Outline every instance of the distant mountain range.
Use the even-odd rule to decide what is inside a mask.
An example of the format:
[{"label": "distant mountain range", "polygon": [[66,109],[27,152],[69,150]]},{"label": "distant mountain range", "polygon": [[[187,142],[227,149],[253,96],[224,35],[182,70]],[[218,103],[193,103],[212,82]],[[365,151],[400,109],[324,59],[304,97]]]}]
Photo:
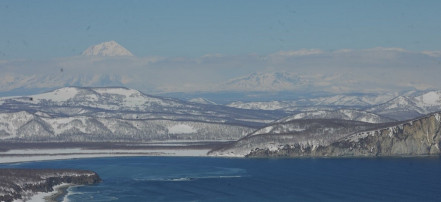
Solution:
[{"label": "distant mountain range", "polygon": [[387,102],[369,108],[367,111],[375,113],[391,118],[399,120],[404,120],[412,118],[433,112],[440,111],[441,109],[441,91],[428,91],[430,92],[418,93],[416,95],[404,96],[399,96]]},{"label": "distant mountain range", "polygon": [[291,101],[252,102],[234,102],[227,105],[227,106],[245,109],[251,109],[293,111],[291,112],[301,111],[305,112],[312,111],[317,111],[324,110],[328,111],[336,109],[355,109],[380,115],[389,119],[396,120],[404,120],[413,118],[441,110],[441,91],[426,91],[422,92],[410,92],[397,96],[394,94],[364,95],[342,95],[319,97],[318,98],[302,99]]}]

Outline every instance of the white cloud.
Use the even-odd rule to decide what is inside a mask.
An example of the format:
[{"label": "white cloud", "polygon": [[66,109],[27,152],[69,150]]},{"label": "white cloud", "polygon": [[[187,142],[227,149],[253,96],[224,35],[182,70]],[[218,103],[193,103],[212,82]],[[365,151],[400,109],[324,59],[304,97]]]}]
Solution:
[{"label": "white cloud", "polygon": [[411,52],[407,50],[402,48],[390,47],[376,47],[371,49],[367,49],[364,51],[384,52],[382,51],[398,52]]},{"label": "white cloud", "polygon": [[331,52],[337,54],[342,53],[350,53],[354,51],[351,49],[338,49],[340,50],[335,50]]},{"label": "white cloud", "polygon": [[423,51],[420,53],[433,57],[441,57],[441,51]]}]

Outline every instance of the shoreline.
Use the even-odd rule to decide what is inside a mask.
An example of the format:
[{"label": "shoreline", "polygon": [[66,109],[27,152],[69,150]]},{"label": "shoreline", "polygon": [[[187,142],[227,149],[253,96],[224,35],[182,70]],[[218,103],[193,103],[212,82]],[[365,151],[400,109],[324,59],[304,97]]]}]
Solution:
[{"label": "shoreline", "polygon": [[172,157],[174,156],[191,157],[195,157],[208,156],[207,154],[211,149],[172,149],[174,148],[166,149],[154,149],[150,150],[146,149],[142,150],[93,150],[78,148],[75,149],[69,148],[67,149],[30,149],[10,150],[6,152],[0,152],[0,164],[15,163],[30,162],[39,161],[60,160],[73,159],[86,158],[109,157],[120,157],[143,156],[168,156]]},{"label": "shoreline", "polygon": [[76,169],[64,169],[42,168],[2,168],[0,174],[0,181],[2,182],[0,188],[0,201],[11,201],[18,202],[23,201],[34,202],[51,201],[49,202],[64,201],[69,187],[74,186],[90,185],[100,183],[102,180],[96,172],[88,170]]},{"label": "shoreline", "polygon": [[70,184],[64,183],[63,184],[57,185],[53,187],[54,191],[52,192],[48,192],[51,193],[51,194],[42,198],[45,202],[54,202],[63,201],[64,197],[68,194],[68,190],[67,189],[72,186],[76,186],[74,184]]},{"label": "shoreline", "polygon": [[34,202],[43,202],[41,201],[48,202],[53,202],[64,201],[62,200],[57,200],[58,198],[62,196],[66,196],[68,193],[67,189],[72,186],[76,186],[75,184],[63,183],[61,183],[61,184],[53,186],[53,191],[49,192],[36,192],[29,195],[25,198],[20,199],[16,199],[12,202],[19,202],[23,201]]}]

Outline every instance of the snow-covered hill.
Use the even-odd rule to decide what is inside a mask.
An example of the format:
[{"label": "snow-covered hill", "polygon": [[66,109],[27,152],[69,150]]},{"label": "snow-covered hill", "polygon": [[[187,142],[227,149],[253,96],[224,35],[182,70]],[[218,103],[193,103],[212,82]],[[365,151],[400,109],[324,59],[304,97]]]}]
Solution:
[{"label": "snow-covered hill", "polygon": [[302,112],[276,121],[276,123],[285,123],[293,120],[304,119],[335,119],[348,120],[365,122],[370,123],[379,123],[392,122],[396,120],[394,120],[380,116],[376,114],[363,111],[347,109],[339,109],[341,110],[326,111],[324,110],[318,111]]},{"label": "snow-covered hill", "polygon": [[109,88],[91,88],[69,87],[65,87],[46,93],[23,97],[14,98],[5,100],[10,102],[15,101],[15,103],[27,104],[41,106],[60,106],[96,108],[105,110],[132,111],[138,110],[139,111],[147,111],[157,107],[183,107],[183,103],[176,100],[165,98],[159,98],[146,95],[136,90],[121,87]]},{"label": "snow-covered hill", "polygon": [[281,114],[267,113],[262,111],[242,110],[216,105],[202,105],[179,100],[146,95],[136,90],[124,88],[92,88],[66,87],[46,93],[23,97],[0,98],[0,139],[22,141],[141,141],[164,140],[230,140],[237,139],[252,131],[255,127],[262,126],[264,122],[280,118]]},{"label": "snow-covered hill", "polygon": [[194,103],[203,104],[217,105],[218,104],[210,100],[203,98],[194,98],[187,101]]},{"label": "snow-covered hill", "polygon": [[214,122],[167,120],[165,119],[161,120],[131,119],[81,116],[59,117],[52,117],[40,116],[38,113],[32,114],[28,112],[20,111],[21,112],[0,113],[0,139],[10,141],[41,142],[138,142],[161,141],[179,140],[192,141],[198,141],[237,140],[253,130],[249,127]]},{"label": "snow-covered hill", "polygon": [[85,56],[133,56],[133,54],[125,48],[116,42],[114,41],[107,41],[109,42],[104,42],[90,47],[83,51],[82,55]]}]

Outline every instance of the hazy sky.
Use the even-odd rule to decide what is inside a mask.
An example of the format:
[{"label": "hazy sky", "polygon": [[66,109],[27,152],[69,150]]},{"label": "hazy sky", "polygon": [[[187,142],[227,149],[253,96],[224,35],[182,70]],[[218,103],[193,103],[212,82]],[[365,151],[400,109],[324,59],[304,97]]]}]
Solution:
[{"label": "hazy sky", "polygon": [[167,1],[94,1],[86,0],[64,1],[0,1],[0,60],[19,59],[43,59],[78,55],[89,46],[105,41],[115,40],[139,57],[154,56],[176,57],[181,56],[197,57],[207,54],[219,53],[226,55],[238,55],[254,53],[261,54],[268,54],[283,50],[320,49],[329,51],[341,49],[364,49],[376,47],[398,47],[413,51],[434,50],[441,50],[441,22],[441,1],[391,0],[304,1],[261,1],[257,0],[241,1],[234,0],[212,1],[203,0],[199,1],[186,0]]},{"label": "hazy sky", "polygon": [[[88,0],[58,1],[0,1],[0,95],[40,92],[65,86],[124,86],[150,93],[211,91],[270,91],[285,90],[310,92],[323,91],[334,93],[383,92],[411,90],[440,89],[441,61],[441,1],[392,0],[304,1],[268,1],[248,0],[198,1],[186,0],[166,1],[92,1]],[[85,57],[79,56],[87,47],[112,40],[117,42],[133,53],[136,57]]]}]

